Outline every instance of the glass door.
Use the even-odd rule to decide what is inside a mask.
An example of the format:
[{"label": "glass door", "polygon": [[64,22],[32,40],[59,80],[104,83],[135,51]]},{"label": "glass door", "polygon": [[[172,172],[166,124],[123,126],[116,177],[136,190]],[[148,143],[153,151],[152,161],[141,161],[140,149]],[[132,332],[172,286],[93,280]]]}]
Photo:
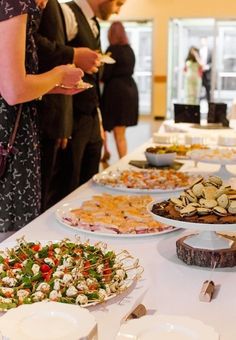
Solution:
[{"label": "glass door", "polygon": [[[134,77],[138,87],[139,93],[139,108],[140,114],[149,115],[152,111],[152,43],[153,21],[122,21],[128,36],[130,44],[134,51],[136,59],[136,61],[134,73]],[[102,48],[104,52],[108,46],[107,33],[111,23],[107,22],[101,22],[101,38]]]},{"label": "glass door", "polygon": [[[184,82],[185,73],[184,71],[186,58],[190,47],[193,46],[200,48],[201,44],[201,40],[203,37],[207,37],[208,46],[214,56],[215,36],[215,19],[172,19],[169,24],[169,35],[168,58],[168,70],[167,93],[167,117],[170,118],[173,116],[173,103],[184,103],[185,99]],[[205,116],[208,109],[208,105],[206,99],[206,93],[202,87],[200,99],[201,111]],[[212,87],[213,83],[211,83]]]},{"label": "glass door", "polygon": [[232,20],[222,21],[218,20],[220,21],[216,21],[217,31],[217,48],[216,53],[217,57],[216,68],[216,80],[215,97],[226,103],[231,104],[233,99],[236,97],[235,91],[236,89],[236,20]]}]

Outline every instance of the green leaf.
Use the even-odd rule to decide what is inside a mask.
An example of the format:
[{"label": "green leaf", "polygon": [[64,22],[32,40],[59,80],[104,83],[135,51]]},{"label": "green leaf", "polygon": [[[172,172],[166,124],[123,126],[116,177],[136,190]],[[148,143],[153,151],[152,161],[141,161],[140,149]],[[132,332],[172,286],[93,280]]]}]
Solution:
[{"label": "green leaf", "polygon": [[85,295],[87,296],[89,300],[94,300],[99,299],[99,295],[96,293],[89,293]]},{"label": "green leaf", "polygon": [[17,304],[15,303],[0,303],[0,310],[4,310],[13,308],[17,307]]}]

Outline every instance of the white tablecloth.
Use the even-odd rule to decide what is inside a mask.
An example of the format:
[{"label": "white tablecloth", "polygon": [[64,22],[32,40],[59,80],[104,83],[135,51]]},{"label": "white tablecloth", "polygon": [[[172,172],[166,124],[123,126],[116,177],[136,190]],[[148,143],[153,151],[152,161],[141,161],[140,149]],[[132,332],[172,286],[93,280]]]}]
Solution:
[{"label": "white tablecloth", "polygon": [[[125,248],[139,258],[144,270],[143,277],[132,292],[124,297],[117,299],[116,304],[112,300],[108,303],[92,308],[92,312],[97,319],[99,327],[99,340],[111,340],[115,338],[122,317],[131,310],[134,305],[142,300],[150,314],[156,311],[161,314],[183,315],[198,319],[214,327],[220,334],[220,340],[236,340],[236,268],[215,269],[212,278],[216,285],[217,291],[214,299],[209,303],[199,302],[199,293],[203,282],[210,277],[210,269],[186,265],[176,257],[176,240],[190,231],[179,230],[168,234],[153,237],[119,239],[114,237],[104,237],[91,234],[89,238],[91,242],[103,239],[116,249]],[[98,186],[89,181],[29,224],[4,242],[13,241],[25,234],[27,240],[54,240],[74,236],[74,232],[61,225],[55,218],[54,211],[64,202],[104,192],[117,193],[113,190],[109,190]],[[150,143],[147,143],[130,155],[126,156],[116,165],[120,167],[125,166],[130,159],[143,159],[142,150]],[[81,239],[85,240],[89,236],[81,234]],[[157,195],[161,198],[165,198],[170,195]],[[189,162],[185,167],[192,166]]]}]

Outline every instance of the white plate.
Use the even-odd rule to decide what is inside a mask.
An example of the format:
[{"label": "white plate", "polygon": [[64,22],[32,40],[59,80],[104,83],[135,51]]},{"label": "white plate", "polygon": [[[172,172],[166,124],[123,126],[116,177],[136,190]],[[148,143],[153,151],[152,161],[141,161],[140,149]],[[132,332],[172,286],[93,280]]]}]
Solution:
[{"label": "white plate", "polygon": [[94,231],[83,226],[78,223],[76,226],[76,216],[70,211],[81,206],[82,202],[86,199],[82,198],[77,200],[66,203],[59,207],[55,212],[56,219],[64,226],[72,230],[77,233],[80,232],[90,235],[92,234],[100,236],[103,236],[115,238],[133,238],[131,239],[138,238],[156,236],[168,233],[175,231],[179,229],[174,227],[163,231],[157,232],[148,233],[140,234],[119,234],[112,230],[108,228]]},{"label": "white plate", "polygon": [[77,86],[72,87],[61,84],[59,85],[55,85],[64,89],[85,89],[85,90],[93,87],[93,85],[89,83],[82,81],[79,82],[75,85]]},{"label": "white plate", "polygon": [[[105,171],[102,172],[95,175],[94,175],[92,179],[94,183],[99,184],[97,185],[103,186],[110,189],[129,193],[149,194],[155,194],[162,193],[175,192],[182,191],[186,189],[191,185],[182,187],[163,189],[149,189],[133,188],[129,188],[121,185],[117,186],[117,185],[104,184],[100,181],[113,176],[117,176],[118,172],[116,171],[115,171],[111,174]],[[150,170],[145,170],[148,171]]]},{"label": "white plate", "polygon": [[120,330],[115,340],[183,340],[219,340],[219,335],[212,327],[205,324],[202,321],[183,316],[161,315],[155,315],[153,316],[145,316],[139,319],[129,321],[121,326]]},{"label": "white plate", "polygon": [[78,306],[54,302],[39,302],[31,305],[22,305],[14,309],[9,310],[5,315],[0,318],[0,327],[2,335],[8,339],[13,340],[69,340],[90,339],[96,339],[92,335],[92,333],[96,333],[96,322],[94,317],[88,310]]},{"label": "white plate", "polygon": [[116,60],[112,58],[109,54],[102,54],[99,59],[100,59],[100,62],[108,64],[112,64],[116,63]]},{"label": "white plate", "polygon": [[172,225],[178,228],[188,229],[192,230],[203,231],[235,231],[236,229],[236,224],[215,224],[199,223],[189,222],[178,220],[170,219],[153,213],[152,210],[153,205],[162,201],[158,200],[148,204],[147,209],[148,211],[154,219],[160,222],[168,225]]}]

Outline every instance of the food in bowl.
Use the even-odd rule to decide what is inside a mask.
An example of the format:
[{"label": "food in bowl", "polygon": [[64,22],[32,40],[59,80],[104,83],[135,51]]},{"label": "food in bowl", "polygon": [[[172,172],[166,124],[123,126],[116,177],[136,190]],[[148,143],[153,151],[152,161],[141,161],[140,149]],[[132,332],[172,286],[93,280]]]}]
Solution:
[{"label": "food in bowl", "polygon": [[149,164],[155,166],[166,166],[171,165],[174,161],[176,157],[176,153],[174,152],[165,152],[161,151],[160,153],[155,153],[147,151],[145,151],[145,156]]},{"label": "food in bowl", "polygon": [[176,151],[171,147],[161,146],[157,146],[155,147],[151,147],[147,148],[145,152],[145,156],[147,160],[150,165],[159,166],[166,166],[171,165],[174,161],[176,157]]},{"label": "food in bowl", "polygon": [[174,145],[166,146],[160,146],[150,147],[146,149],[146,152],[157,153],[171,153],[175,152],[177,155],[178,156],[186,156],[187,152],[197,149],[208,149],[208,147],[204,145],[200,144],[193,144],[188,146],[181,144],[172,144]]}]

